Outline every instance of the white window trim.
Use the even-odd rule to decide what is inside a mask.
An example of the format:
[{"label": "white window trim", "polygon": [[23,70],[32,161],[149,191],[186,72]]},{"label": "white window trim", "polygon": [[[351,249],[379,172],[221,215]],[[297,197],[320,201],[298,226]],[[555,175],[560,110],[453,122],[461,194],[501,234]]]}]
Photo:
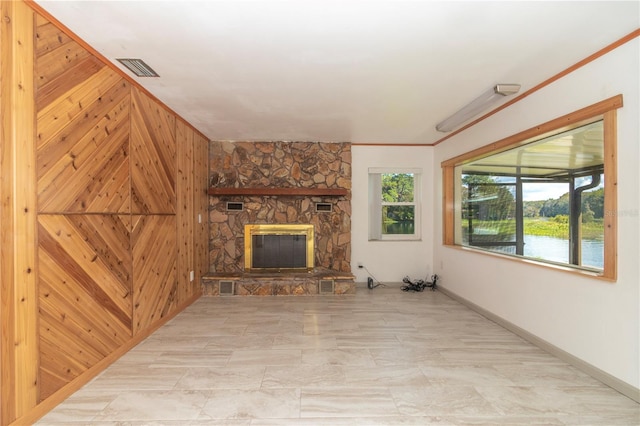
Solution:
[{"label": "white window trim", "polygon": [[[423,172],[421,168],[382,168],[376,167],[368,169],[369,179],[369,241],[412,241],[421,240],[421,187]],[[414,178],[414,202],[402,202],[396,203],[382,202],[381,197],[381,174],[413,174]],[[404,205],[414,206],[414,234],[382,234],[382,230],[380,225],[382,221],[382,207],[386,205],[395,205],[399,206]]]}]

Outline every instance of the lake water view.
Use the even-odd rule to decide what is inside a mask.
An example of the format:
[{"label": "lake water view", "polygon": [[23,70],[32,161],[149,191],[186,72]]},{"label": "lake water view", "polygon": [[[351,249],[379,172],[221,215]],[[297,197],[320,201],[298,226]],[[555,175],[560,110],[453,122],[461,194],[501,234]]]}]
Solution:
[{"label": "lake water view", "polygon": [[[544,236],[524,235],[525,244],[524,251],[524,255],[528,257],[537,258],[558,262],[568,263],[569,259],[569,241],[566,239]],[[582,265],[603,269],[604,264],[604,242],[600,240],[582,240]]]},{"label": "lake water view", "polygon": [[[569,262],[569,239],[556,237],[532,235],[524,234],[524,257],[568,264]],[[601,239],[583,239],[581,243],[582,259],[582,266],[600,269],[604,268],[604,241]],[[508,254],[515,255],[515,245],[501,246],[485,247],[485,249]],[[475,237],[478,244],[477,237],[484,235],[478,232]],[[462,244],[467,245],[468,241],[464,239]],[[479,247],[480,243],[475,246]]]},{"label": "lake water view", "polygon": [[[530,258],[562,263],[569,263],[569,242],[567,239],[545,236],[525,235],[524,240],[525,244],[524,249],[524,256]],[[604,242],[601,240],[586,240],[582,239],[582,266],[597,268],[602,269],[604,266]],[[509,254],[515,254],[515,246],[506,246],[493,248],[493,250]]]},{"label": "lake water view", "polygon": [[404,221],[406,222],[383,223],[383,234],[403,234],[401,235],[413,234],[415,229],[413,221]]},{"label": "lake water view", "polygon": [[[524,256],[534,258],[556,262],[565,263],[569,263],[569,243],[568,239],[545,236],[528,235],[524,235]],[[604,266],[604,242],[601,240],[592,240],[582,239],[582,265],[602,269]],[[383,225],[383,234],[412,234],[414,231],[414,222],[398,222]],[[512,254],[516,253],[514,247],[505,247],[503,251],[496,247],[494,250]]]}]

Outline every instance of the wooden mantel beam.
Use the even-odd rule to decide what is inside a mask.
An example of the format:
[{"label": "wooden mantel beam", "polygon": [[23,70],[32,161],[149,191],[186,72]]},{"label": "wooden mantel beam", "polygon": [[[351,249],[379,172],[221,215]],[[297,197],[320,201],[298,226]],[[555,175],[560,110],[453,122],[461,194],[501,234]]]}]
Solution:
[{"label": "wooden mantel beam", "polygon": [[288,188],[225,188],[211,187],[208,191],[208,195],[218,196],[222,195],[253,196],[346,196],[350,192],[346,189],[340,188],[298,188],[294,187]]}]

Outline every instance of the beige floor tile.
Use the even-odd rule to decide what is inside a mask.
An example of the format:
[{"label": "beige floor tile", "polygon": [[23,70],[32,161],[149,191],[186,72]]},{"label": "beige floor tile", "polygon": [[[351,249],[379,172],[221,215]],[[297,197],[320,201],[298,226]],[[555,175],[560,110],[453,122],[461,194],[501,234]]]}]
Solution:
[{"label": "beige floor tile", "polygon": [[347,386],[358,389],[377,388],[387,388],[409,386],[413,386],[419,388],[430,385],[428,379],[422,372],[419,367],[403,365],[392,365],[390,366],[382,366],[355,368],[347,369],[345,373]]},{"label": "beige floor tile", "polygon": [[301,362],[301,349],[273,349],[268,351],[260,350],[234,350],[228,362],[228,366],[261,366],[284,365],[299,365]]},{"label": "beige floor tile", "polygon": [[419,387],[412,386],[391,388],[390,390],[400,413],[412,416],[495,416],[501,414],[495,407],[476,391],[473,386],[432,385]]},{"label": "beige floor tile", "polygon": [[247,336],[209,336],[203,339],[207,350],[211,349],[226,350],[238,350],[261,349],[269,349],[273,348],[275,336],[272,334],[268,334],[259,336],[255,335]]},{"label": "beige floor tile", "polygon": [[236,366],[234,367],[228,367],[190,368],[176,384],[174,389],[183,389],[181,390],[196,389],[204,390],[209,389],[238,389],[247,390],[260,388],[264,375],[265,367],[259,366],[240,367]]},{"label": "beige floor tile", "polygon": [[316,388],[323,388],[344,387],[346,383],[345,368],[341,366],[329,365],[300,365],[298,366],[290,366],[268,367],[267,366],[262,384],[262,388],[307,388],[311,387]]},{"label": "beige floor tile", "polygon": [[300,391],[296,389],[262,389],[260,390],[236,390],[212,391],[208,401],[202,410],[199,419],[258,419],[281,418],[298,418],[300,414]]},{"label": "beige floor tile", "polygon": [[149,368],[148,365],[141,365],[133,367],[116,363],[110,367],[83,388],[90,392],[105,391],[115,391],[136,389],[137,390],[169,390],[173,388],[183,375],[184,376],[187,370],[186,368]]},{"label": "beige floor tile", "polygon": [[390,392],[386,389],[377,390],[361,389],[341,389],[339,390],[303,390],[301,397],[301,417],[353,417],[376,416],[396,416],[400,414],[397,409]]},{"label": "beige floor tile", "polygon": [[43,418],[39,425],[254,425],[466,425],[490,425],[639,426],[640,405],[438,292],[408,293],[391,286],[370,290],[359,287],[356,295],[293,297],[202,297]]},{"label": "beige floor tile", "polygon": [[62,424],[72,422],[90,422],[100,412],[106,408],[118,395],[118,393],[106,392],[93,393],[85,392],[73,395],[41,419],[41,423],[46,424]]},{"label": "beige floor tile", "polygon": [[221,350],[214,348],[207,347],[203,349],[185,350],[169,350],[158,354],[154,356],[153,361],[149,363],[149,368],[177,368],[210,367],[215,366],[224,367],[228,362],[233,352],[230,350]]},{"label": "beige floor tile", "polygon": [[317,365],[335,365],[355,367],[357,366],[370,367],[374,367],[376,363],[369,349],[346,349],[330,348],[328,349],[302,349],[302,364]]},{"label": "beige floor tile", "polygon": [[95,421],[110,421],[181,420],[191,420],[196,419],[207,401],[208,396],[206,392],[190,390],[181,390],[177,391],[133,391],[121,392],[106,408],[96,415]]},{"label": "beige floor tile", "polygon": [[287,335],[279,333],[279,334],[275,336],[273,343],[273,349],[322,349],[337,348],[336,337],[330,334],[328,335],[315,334],[309,335],[303,334]]}]

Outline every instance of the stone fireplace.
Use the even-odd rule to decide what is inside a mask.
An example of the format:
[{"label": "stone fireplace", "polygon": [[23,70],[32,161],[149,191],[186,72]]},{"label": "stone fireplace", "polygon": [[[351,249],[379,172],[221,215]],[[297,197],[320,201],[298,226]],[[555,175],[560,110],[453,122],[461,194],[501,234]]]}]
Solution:
[{"label": "stone fireplace", "polygon": [[[333,293],[350,293],[355,291],[351,269],[351,145],[347,143],[297,142],[217,142],[210,142],[209,237],[209,274],[203,278],[203,294],[215,295],[220,293],[220,288],[233,288],[233,294],[312,294],[325,293],[330,279]],[[290,265],[277,265],[283,256],[276,254],[271,238],[259,237],[260,244],[271,244],[261,260],[262,266],[254,267],[247,247],[252,244],[245,233],[246,226],[256,226],[264,236],[279,228],[311,227],[313,233],[305,235],[304,244],[300,237],[286,237],[276,244],[283,244],[284,250],[305,247],[304,267],[298,258]],[[220,287],[221,280],[226,283],[233,281],[233,285]]]}]

